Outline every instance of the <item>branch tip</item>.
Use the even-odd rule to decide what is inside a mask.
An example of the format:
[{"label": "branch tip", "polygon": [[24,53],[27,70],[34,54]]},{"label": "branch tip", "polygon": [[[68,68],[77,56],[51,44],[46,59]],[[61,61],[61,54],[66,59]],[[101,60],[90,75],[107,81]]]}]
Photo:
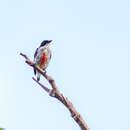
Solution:
[{"label": "branch tip", "polygon": [[50,93],[50,89],[45,86],[42,84],[37,80],[33,77],[31,78],[42,87],[46,92]]}]

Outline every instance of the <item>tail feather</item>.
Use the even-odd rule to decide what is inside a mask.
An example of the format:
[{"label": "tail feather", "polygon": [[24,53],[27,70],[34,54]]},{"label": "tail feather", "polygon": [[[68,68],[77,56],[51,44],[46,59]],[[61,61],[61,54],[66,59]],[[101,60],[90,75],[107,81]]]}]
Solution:
[{"label": "tail feather", "polygon": [[34,73],[36,76],[36,69],[34,69]]},{"label": "tail feather", "polygon": [[37,72],[37,81],[41,80],[40,79],[40,74],[41,73]]}]

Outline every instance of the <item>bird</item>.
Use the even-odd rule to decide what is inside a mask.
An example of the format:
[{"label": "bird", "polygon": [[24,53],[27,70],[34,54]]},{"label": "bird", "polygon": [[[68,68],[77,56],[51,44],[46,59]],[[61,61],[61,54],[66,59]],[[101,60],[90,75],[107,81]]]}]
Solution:
[{"label": "bird", "polygon": [[[44,40],[36,50],[34,54],[34,60],[35,64],[39,66],[43,71],[45,71],[46,74],[46,68],[47,68],[51,58],[52,53],[51,55],[50,44],[52,41],[53,40]],[[34,67],[34,73],[37,77],[37,81],[41,80],[40,79],[40,74]]]}]

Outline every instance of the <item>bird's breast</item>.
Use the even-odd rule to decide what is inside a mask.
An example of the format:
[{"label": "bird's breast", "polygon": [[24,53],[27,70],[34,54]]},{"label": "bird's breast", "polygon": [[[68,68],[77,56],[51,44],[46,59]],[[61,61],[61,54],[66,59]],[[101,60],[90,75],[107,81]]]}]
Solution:
[{"label": "bird's breast", "polygon": [[46,53],[42,53],[44,54],[40,57],[40,68],[43,68],[46,63],[47,59],[47,57]]}]

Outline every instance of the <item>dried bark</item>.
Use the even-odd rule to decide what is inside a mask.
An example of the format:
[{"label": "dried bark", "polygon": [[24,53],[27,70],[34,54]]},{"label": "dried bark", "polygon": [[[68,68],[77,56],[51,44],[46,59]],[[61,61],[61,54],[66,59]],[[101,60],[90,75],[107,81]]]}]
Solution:
[{"label": "dried bark", "polygon": [[25,62],[29,65],[34,68],[42,74],[47,80],[50,84],[52,88],[53,89],[50,89],[45,86],[38,81],[33,77],[32,79],[42,87],[50,96],[55,98],[57,99],[66,106],[66,107],[70,112],[72,117],[77,123],[81,129],[82,130],[89,130],[88,126],[87,125],[81,116],[76,110],[72,103],[66,98],[63,96],[63,95],[58,89],[53,78],[49,76],[32,61],[24,54],[22,53],[19,54],[24,57],[26,60]]}]

